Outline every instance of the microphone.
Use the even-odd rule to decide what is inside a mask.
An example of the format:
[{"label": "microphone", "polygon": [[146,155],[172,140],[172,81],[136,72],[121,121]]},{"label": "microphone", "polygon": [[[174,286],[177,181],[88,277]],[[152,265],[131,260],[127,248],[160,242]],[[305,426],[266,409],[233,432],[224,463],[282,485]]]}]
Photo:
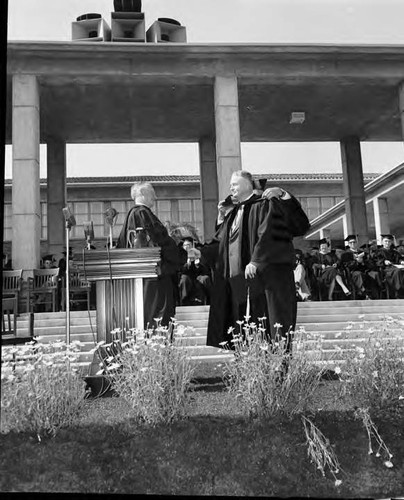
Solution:
[{"label": "microphone", "polygon": [[87,221],[83,223],[85,239],[86,239],[87,247],[89,249],[90,249],[91,243],[94,239],[94,232],[93,221]]},{"label": "microphone", "polygon": [[113,248],[113,231],[112,229],[116,222],[116,219],[119,213],[115,208],[111,207],[110,207],[105,211],[104,215],[106,216],[106,221],[109,226],[109,242],[110,248]]},{"label": "microphone", "polygon": [[66,224],[66,227],[69,229],[74,226],[76,225],[76,221],[75,217],[70,210],[69,207],[65,207],[62,209]]},{"label": "microphone", "polygon": [[116,221],[116,218],[119,213],[115,208],[111,207],[110,207],[105,211],[104,215],[106,216],[106,221],[110,226],[114,226]]}]

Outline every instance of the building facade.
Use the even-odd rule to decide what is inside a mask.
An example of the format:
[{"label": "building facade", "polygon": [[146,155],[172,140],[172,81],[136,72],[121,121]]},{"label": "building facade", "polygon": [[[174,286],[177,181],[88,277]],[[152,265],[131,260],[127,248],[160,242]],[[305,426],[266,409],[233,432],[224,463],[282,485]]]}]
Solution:
[{"label": "building facade", "polygon": [[[199,145],[200,165],[200,197],[202,203],[204,237],[212,237],[218,200],[225,198],[232,173],[242,168],[241,142],[307,142],[334,141],[340,144],[343,179],[343,231],[331,227],[329,232],[356,233],[360,243],[366,242],[372,234],[368,222],[362,163],[361,141],[402,141],[404,126],[404,45],[387,46],[239,44],[145,44],[98,42],[44,42],[25,41],[8,43],[6,105],[6,144],[12,144],[12,261],[28,277],[39,264],[44,234],[41,225],[46,217],[48,252],[61,252],[65,243],[62,209],[69,202],[66,180],[66,145],[101,143],[195,143]],[[92,186],[88,186],[88,200],[72,200],[81,218],[98,215],[98,227],[103,226],[99,214],[103,207],[88,205],[106,198],[94,196]],[[43,205],[40,180],[39,157],[40,144],[47,144],[47,210]],[[374,210],[378,221],[387,213],[381,190],[375,194]],[[326,229],[322,218],[316,221],[313,239]],[[191,213],[194,208],[189,199],[180,209]],[[172,214],[172,205],[165,204],[157,209]],[[307,207],[308,211],[322,209],[322,202],[308,201],[319,206]],[[292,119],[297,114],[303,118],[297,122]],[[399,206],[404,197],[395,196]]]},{"label": "building facade", "polygon": [[[203,223],[201,193],[199,176],[166,176],[67,178],[67,204],[75,216],[77,225],[71,229],[70,241],[73,248],[82,248],[85,241],[83,224],[88,221],[92,221],[94,226],[95,245],[99,247],[105,245],[110,231],[105,219],[105,212],[110,206],[119,211],[113,231],[114,239],[118,236],[126,214],[133,203],[130,197],[130,187],[134,182],[145,181],[151,182],[155,188],[157,199],[154,211],[163,222],[191,224],[196,228],[201,241],[205,240]],[[267,174],[253,177],[267,179],[267,187],[280,186],[292,193],[299,200],[311,221],[317,219],[331,209],[344,201],[342,174]],[[47,179],[42,179],[40,184],[41,228],[41,256],[49,252],[48,233]],[[6,180],[5,189],[4,220],[4,241],[6,250],[11,256],[12,234],[12,199],[11,180]],[[319,238],[315,234],[309,241],[302,239],[294,243],[300,247],[306,248]],[[377,174],[364,174],[365,185],[377,178]],[[341,240],[343,236],[341,232],[337,239]]]}]

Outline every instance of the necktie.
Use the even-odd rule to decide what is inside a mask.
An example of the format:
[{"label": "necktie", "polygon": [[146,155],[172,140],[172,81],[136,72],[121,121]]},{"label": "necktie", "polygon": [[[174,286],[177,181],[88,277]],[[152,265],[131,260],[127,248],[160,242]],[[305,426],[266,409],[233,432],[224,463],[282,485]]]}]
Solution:
[{"label": "necktie", "polygon": [[231,226],[230,232],[230,236],[233,236],[239,229],[240,223],[244,208],[244,205],[238,205],[236,208],[237,212]]}]

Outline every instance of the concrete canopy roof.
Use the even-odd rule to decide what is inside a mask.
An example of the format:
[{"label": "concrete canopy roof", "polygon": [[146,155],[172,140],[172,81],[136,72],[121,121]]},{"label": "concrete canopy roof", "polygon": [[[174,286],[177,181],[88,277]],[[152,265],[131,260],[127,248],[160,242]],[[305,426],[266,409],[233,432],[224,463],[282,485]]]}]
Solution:
[{"label": "concrete canopy roof", "polygon": [[[357,135],[361,140],[390,141],[402,140],[398,95],[400,83],[404,81],[404,46],[262,45],[170,44],[141,44],[98,42],[9,42],[8,49],[7,128],[6,141],[11,144],[12,74],[17,73],[37,74],[40,84],[41,142],[46,142],[48,136],[58,135],[70,143],[159,142],[197,142],[202,136],[215,134],[213,82],[216,75],[238,75],[241,137],[243,142],[265,141],[340,141],[344,136]],[[292,111],[306,111],[306,122],[302,125],[290,125],[289,120]]]},{"label": "concrete canopy roof", "polygon": [[[404,222],[403,218],[404,210],[404,163],[403,163],[384,173],[367,183],[364,187],[367,211],[367,218],[370,230],[374,231],[375,227],[374,216],[372,204],[372,200],[376,197],[385,198],[387,202],[389,223],[390,227],[389,232],[401,239],[404,235]],[[339,239],[342,231],[342,224],[340,219],[345,213],[345,205],[343,201],[335,205],[315,219],[311,221],[311,227],[305,239],[318,239],[318,233],[321,228],[329,229],[331,239]]]}]

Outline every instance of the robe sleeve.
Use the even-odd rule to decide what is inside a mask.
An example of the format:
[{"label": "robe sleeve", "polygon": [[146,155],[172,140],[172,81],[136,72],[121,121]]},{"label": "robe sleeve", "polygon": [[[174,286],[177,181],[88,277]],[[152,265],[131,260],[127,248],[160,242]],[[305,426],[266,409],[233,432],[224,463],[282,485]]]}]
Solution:
[{"label": "robe sleeve", "polygon": [[229,212],[222,223],[215,226],[216,231],[214,236],[210,242],[203,245],[199,248],[204,259],[209,267],[213,269],[216,265],[219,256],[221,241],[226,237],[227,231],[227,226],[231,211]]},{"label": "robe sleeve", "polygon": [[166,229],[159,219],[155,216],[151,210],[146,207],[140,206],[134,206],[129,212],[125,221],[118,240],[119,248],[127,248],[127,232],[142,226],[149,237],[152,244],[161,248],[161,274],[173,274],[180,268],[181,260],[180,251],[175,242],[169,235]]},{"label": "robe sleeve", "polygon": [[[294,235],[303,234],[307,231],[309,224],[307,217],[301,209],[299,202],[292,196],[290,199],[281,201],[275,198],[268,200],[262,200],[258,207],[257,218],[258,227],[257,232],[257,236],[253,246],[250,261],[261,270],[269,264],[275,256],[281,261],[288,254],[292,263],[294,260],[292,243]],[[297,221],[293,221],[296,214],[304,215]],[[282,257],[281,253],[286,254]]]},{"label": "robe sleeve", "polygon": [[132,207],[129,211],[126,216],[119,236],[117,242],[116,247],[119,248],[126,248],[127,246],[127,236],[128,230],[135,229],[136,225],[134,219],[134,207]]},{"label": "robe sleeve", "polygon": [[261,268],[266,264],[268,252],[266,250],[272,239],[270,232],[271,228],[271,223],[273,222],[272,205],[271,201],[265,200],[260,204],[257,221],[258,225],[257,235],[257,239],[252,252],[250,261],[259,268]]},{"label": "robe sleeve", "polygon": [[287,228],[290,233],[292,238],[298,236],[303,236],[307,232],[310,227],[310,223],[308,218],[297,199],[292,195],[291,198],[287,200],[280,200],[274,199],[273,202],[275,206],[277,211],[281,212],[286,224]]}]

